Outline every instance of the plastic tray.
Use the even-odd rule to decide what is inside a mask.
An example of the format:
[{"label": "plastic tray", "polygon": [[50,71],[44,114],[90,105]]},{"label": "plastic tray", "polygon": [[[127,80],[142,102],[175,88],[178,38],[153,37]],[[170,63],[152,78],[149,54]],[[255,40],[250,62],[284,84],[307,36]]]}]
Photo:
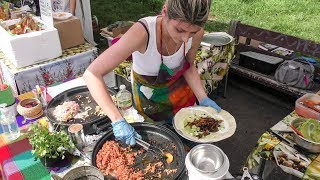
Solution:
[{"label": "plastic tray", "polygon": [[310,108],[303,104],[302,103],[304,100],[309,99],[313,100],[314,101],[319,101],[320,103],[320,96],[316,94],[306,93],[308,94],[303,95],[303,96],[296,100],[295,105],[295,110],[298,115],[308,118],[316,119],[320,120],[320,113]]}]

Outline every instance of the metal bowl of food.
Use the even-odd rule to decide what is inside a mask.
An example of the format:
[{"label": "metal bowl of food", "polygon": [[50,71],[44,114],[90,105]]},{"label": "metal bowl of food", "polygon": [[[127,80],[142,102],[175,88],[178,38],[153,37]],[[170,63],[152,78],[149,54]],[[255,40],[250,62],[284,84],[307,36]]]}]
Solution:
[{"label": "metal bowl of food", "polygon": [[295,143],[304,149],[312,153],[319,153],[320,151],[320,141],[315,142],[315,137],[313,136],[317,136],[320,137],[316,134],[320,134],[317,132],[320,131],[320,123],[318,120],[312,119],[308,119],[298,118],[294,120],[293,120],[291,124],[291,126],[293,129],[293,135]]},{"label": "metal bowl of food", "polygon": [[202,144],[195,146],[190,152],[190,156],[189,156],[191,164],[200,172],[206,174],[211,174],[216,172],[224,165],[225,161],[225,157],[223,152],[221,149],[214,145],[208,144]]}]

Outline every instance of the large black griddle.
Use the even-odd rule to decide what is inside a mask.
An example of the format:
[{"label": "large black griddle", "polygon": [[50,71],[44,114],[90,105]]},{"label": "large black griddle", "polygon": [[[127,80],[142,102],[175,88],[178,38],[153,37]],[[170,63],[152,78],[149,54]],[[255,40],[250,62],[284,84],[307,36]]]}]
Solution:
[{"label": "large black griddle", "polygon": [[[75,123],[79,123],[83,125],[84,131],[85,134],[89,134],[98,133],[103,130],[110,126],[111,122],[106,115],[100,116],[94,114],[97,104],[92,97],[87,87],[88,86],[80,86],[65,91],[59,94],[52,99],[49,103],[47,107],[46,112],[49,121],[55,125],[60,125],[65,127]],[[85,108],[88,107],[93,108],[88,112],[89,116],[83,119],[79,119],[75,118],[65,122],[58,121],[53,114],[54,109],[59,105],[63,104],[66,101],[74,101],[78,103],[80,108],[79,112],[85,111]],[[117,93],[113,90],[108,88],[110,95],[114,95]]]},{"label": "large black griddle", "polygon": [[[163,172],[163,179],[178,179],[185,171],[185,160],[186,152],[182,142],[177,135],[166,127],[154,125],[149,123],[133,123],[131,124],[134,128],[142,137],[142,139],[153,145],[158,147],[166,152],[170,152],[174,157],[174,161],[170,164],[164,163],[166,169],[177,169],[176,173],[173,173],[168,176]],[[105,142],[111,140],[115,140],[115,138],[111,127],[106,133],[96,144],[93,151],[92,156],[92,165],[96,167],[96,161],[97,155],[99,151],[102,147]],[[154,162],[155,155],[151,152],[145,152],[145,153],[138,155],[135,160],[135,164],[132,166],[135,168],[143,169],[147,166],[149,162]],[[141,148],[137,143],[133,148],[134,152]],[[115,179],[114,177],[106,176],[105,179]],[[152,179],[152,176],[148,175],[145,179]]]}]

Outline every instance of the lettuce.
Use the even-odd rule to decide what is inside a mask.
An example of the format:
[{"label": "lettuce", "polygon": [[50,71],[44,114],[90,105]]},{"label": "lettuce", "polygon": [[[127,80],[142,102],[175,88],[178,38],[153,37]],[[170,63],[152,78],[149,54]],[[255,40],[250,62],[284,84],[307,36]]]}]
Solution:
[{"label": "lettuce", "polygon": [[319,142],[320,144],[320,124],[318,120],[312,119],[307,119],[296,128],[302,133],[302,134],[304,138],[310,140],[314,142]]}]

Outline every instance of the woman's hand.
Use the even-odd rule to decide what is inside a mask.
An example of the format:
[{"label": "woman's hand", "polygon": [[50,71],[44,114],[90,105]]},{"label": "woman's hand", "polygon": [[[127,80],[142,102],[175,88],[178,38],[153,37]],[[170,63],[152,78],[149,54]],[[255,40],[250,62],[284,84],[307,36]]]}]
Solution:
[{"label": "woman's hand", "polygon": [[113,131],[114,134],[116,138],[117,139],[121,141],[126,143],[128,145],[134,145],[136,142],[135,137],[140,138],[142,138],[141,137],[129,123],[123,118],[122,120],[118,121],[112,123]]},{"label": "woman's hand", "polygon": [[207,97],[205,98],[204,98],[200,101],[199,105],[202,106],[212,107],[213,108],[217,110],[217,112],[220,112],[221,111],[221,107],[218,106],[214,101]]}]

